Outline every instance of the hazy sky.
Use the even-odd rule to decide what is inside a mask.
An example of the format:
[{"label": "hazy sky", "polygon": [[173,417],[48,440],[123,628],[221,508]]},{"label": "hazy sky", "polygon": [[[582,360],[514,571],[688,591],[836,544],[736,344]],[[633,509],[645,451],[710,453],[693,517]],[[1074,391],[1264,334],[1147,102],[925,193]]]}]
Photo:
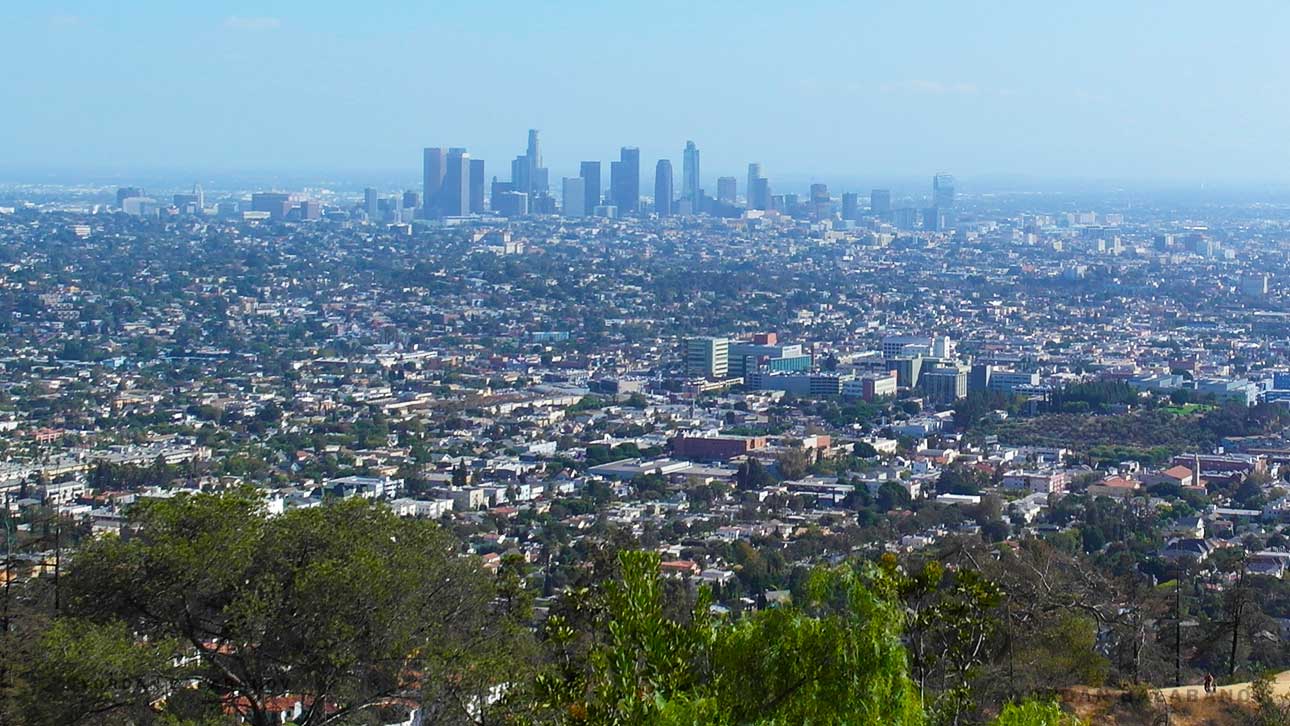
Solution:
[{"label": "hazy sky", "polygon": [[621,145],[641,146],[644,170],[665,154],[677,169],[686,138],[702,148],[706,188],[719,172],[742,175],[747,161],[760,161],[769,176],[926,176],[940,169],[971,176],[1022,175],[1043,178],[1286,182],[1290,177],[1290,2],[1191,2],[1187,1],[871,2],[661,0],[643,3],[572,0],[178,2],[171,0],[7,2],[0,23],[0,174],[45,170],[109,172],[349,171],[417,173],[422,145],[463,146],[489,162],[488,174],[509,175],[509,159],[523,151],[526,128],[539,127],[552,177],[575,172],[578,159],[612,159]]}]

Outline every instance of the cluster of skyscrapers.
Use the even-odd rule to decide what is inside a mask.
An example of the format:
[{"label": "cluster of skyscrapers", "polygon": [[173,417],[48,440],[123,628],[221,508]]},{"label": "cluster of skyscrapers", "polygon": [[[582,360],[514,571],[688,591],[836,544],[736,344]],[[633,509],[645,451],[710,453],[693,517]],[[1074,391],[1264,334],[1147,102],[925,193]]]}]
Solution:
[{"label": "cluster of skyscrapers", "polygon": [[453,147],[446,150],[440,147],[434,147],[423,150],[423,213],[427,217],[463,216],[485,212],[484,179],[484,160],[473,160],[465,148]]},{"label": "cluster of skyscrapers", "polygon": [[[464,216],[488,211],[505,216],[558,213],[567,216],[634,216],[651,213],[660,216],[706,213],[721,216],[736,216],[750,210],[805,214],[818,218],[838,213],[825,184],[811,184],[809,196],[800,199],[798,194],[773,195],[769,179],[758,162],[748,164],[744,204],[737,207],[738,186],[736,177],[724,176],[717,179],[716,197],[707,196],[701,182],[700,152],[694,141],[687,141],[682,152],[681,181],[678,195],[671,160],[661,159],[655,167],[652,205],[642,204],[640,153],[638,147],[621,147],[618,159],[610,162],[607,195],[603,185],[601,161],[581,161],[578,176],[561,179],[558,201],[551,188],[548,170],[543,162],[538,129],[528,131],[527,149],[512,161],[509,182],[493,177],[486,200],[484,160],[472,159],[464,147],[430,147],[423,151],[423,191],[418,216],[429,219]],[[876,189],[870,193],[868,214],[905,228],[945,229],[952,224],[955,201],[954,178],[947,174],[936,174],[932,183],[932,206],[924,208],[893,208],[890,190]],[[858,193],[842,194],[840,215],[843,220],[857,220],[861,213]],[[364,199],[369,218],[379,218],[371,195]]]},{"label": "cluster of skyscrapers", "polygon": [[[717,178],[716,197],[709,196],[702,186],[700,151],[694,141],[687,141],[682,151],[681,178],[678,192],[671,159],[662,159],[655,164],[652,202],[641,197],[641,151],[636,147],[621,147],[618,159],[610,162],[607,191],[603,182],[601,160],[581,161],[578,176],[562,178],[557,200],[542,156],[538,129],[530,129],[525,152],[513,159],[508,182],[494,177],[486,188],[485,163],[461,147],[428,147],[423,150],[422,194],[410,190],[385,198],[372,188],[365,188],[362,200],[352,210],[373,223],[393,222],[405,225],[414,219],[446,219],[489,213],[509,217],[533,214],[579,217],[660,216],[704,214],[731,218],[758,212],[775,212],[797,218],[850,222],[869,216],[903,229],[943,230],[955,226],[955,177],[941,172],[932,177],[931,207],[893,206],[891,190],[875,189],[870,193],[868,210],[862,210],[858,193],[843,192],[839,209],[825,184],[812,183],[806,197],[793,193],[774,194],[760,163],[749,163],[743,204],[739,202],[737,178],[728,175]],[[304,196],[275,192],[255,192],[249,205],[223,200],[213,212],[222,216],[241,214],[256,218],[309,221],[324,216],[319,203]],[[164,210],[180,214],[207,214],[204,195],[199,185],[190,193],[176,194],[170,205],[155,199],[136,187],[120,187],[116,201],[118,209],[137,216],[156,216]]]}]

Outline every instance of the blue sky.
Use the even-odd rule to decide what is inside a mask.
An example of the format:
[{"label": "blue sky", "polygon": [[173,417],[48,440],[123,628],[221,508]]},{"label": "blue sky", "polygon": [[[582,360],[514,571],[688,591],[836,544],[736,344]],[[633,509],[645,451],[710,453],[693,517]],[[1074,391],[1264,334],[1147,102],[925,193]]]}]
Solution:
[{"label": "blue sky", "polygon": [[402,2],[311,1],[178,3],[171,0],[67,1],[9,3],[0,26],[0,175],[9,170],[232,172],[416,172],[420,146],[466,146],[498,175],[523,147],[527,127],[542,128],[545,157],[554,177],[575,172],[578,159],[612,159],[621,145],[639,145],[647,170],[663,155],[678,162],[685,139],[694,139],[703,151],[705,187],[720,173],[742,174],[747,161],[760,161],[770,177],[922,177],[946,169],[962,177],[1008,175],[1036,178],[1279,183],[1290,181],[1290,2],[957,2],[675,1],[627,2],[482,0]]}]

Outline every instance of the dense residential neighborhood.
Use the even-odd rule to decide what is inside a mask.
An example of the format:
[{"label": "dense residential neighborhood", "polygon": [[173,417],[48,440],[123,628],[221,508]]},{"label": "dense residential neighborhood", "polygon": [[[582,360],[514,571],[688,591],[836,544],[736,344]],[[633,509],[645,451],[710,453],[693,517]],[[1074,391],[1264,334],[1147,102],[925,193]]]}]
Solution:
[{"label": "dense residential neighborhood", "polygon": [[[1007,680],[1009,694],[1042,675],[1045,688],[1137,682],[1195,682],[1208,671],[1238,680],[1290,665],[1290,468],[1290,313],[1286,313],[1285,211],[1235,204],[1196,211],[1167,205],[1077,211],[1069,201],[989,196],[962,201],[951,225],[910,226],[903,217],[815,193],[810,205],[777,196],[769,211],[623,218],[544,214],[424,220],[336,193],[284,200],[268,215],[236,192],[214,203],[117,208],[91,192],[26,188],[0,218],[0,497],[6,524],[6,596],[54,581],[79,548],[148,531],[133,514],[163,502],[243,492],[270,521],[366,501],[403,520],[431,521],[454,538],[455,556],[532,598],[521,626],[541,635],[607,551],[646,550],[673,597],[731,619],[804,598],[808,572],[856,560],[892,563],[910,574],[925,566],[978,568],[997,582],[1043,589],[1044,619],[1060,614],[1082,665],[1048,664]],[[1035,628],[983,593],[996,649],[960,666],[963,687],[981,677],[1004,683],[1000,667],[1017,649],[1004,627]],[[316,723],[308,696],[276,693],[277,720]],[[503,704],[520,689],[503,679],[465,703],[474,715]],[[1035,558],[1058,565],[1067,585],[1034,581]],[[413,700],[390,723],[430,718]]]}]

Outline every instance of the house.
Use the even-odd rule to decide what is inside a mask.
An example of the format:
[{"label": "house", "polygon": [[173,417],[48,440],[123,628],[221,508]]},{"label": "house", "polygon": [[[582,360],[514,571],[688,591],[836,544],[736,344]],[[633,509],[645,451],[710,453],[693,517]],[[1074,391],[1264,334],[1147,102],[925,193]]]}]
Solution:
[{"label": "house", "polygon": [[437,498],[447,498],[453,500],[455,511],[472,511],[481,509],[486,507],[488,503],[488,491],[483,487],[436,487],[431,490],[431,494]]},{"label": "house", "polygon": [[1169,542],[1161,552],[1161,557],[1167,560],[1191,560],[1199,563],[1207,559],[1215,550],[1214,546],[1204,539],[1194,538],[1180,538]]},{"label": "house", "polygon": [[1249,573],[1264,575],[1281,578],[1290,567],[1290,552],[1278,551],[1262,551],[1249,556],[1246,560],[1246,568]]},{"label": "house", "polygon": [[1180,520],[1170,531],[1170,535],[1178,537],[1193,539],[1203,539],[1206,535],[1206,531],[1203,517],[1195,516]]},{"label": "house", "polygon": [[1009,512],[1013,515],[1019,517],[1028,524],[1034,521],[1048,504],[1049,495],[1037,492],[1012,502],[1007,507]]},{"label": "house", "polygon": [[1141,481],[1118,476],[1111,476],[1106,478],[1099,483],[1089,486],[1087,492],[1092,497],[1104,496],[1115,498],[1128,498],[1136,495],[1141,486]]},{"label": "house", "polygon": [[700,577],[703,581],[709,584],[720,585],[725,585],[734,581],[736,576],[733,571],[713,568],[702,570]]},{"label": "house", "polygon": [[1166,481],[1181,487],[1189,487],[1197,484],[1196,476],[1192,470],[1187,467],[1180,465],[1175,465],[1158,474]]},{"label": "house", "polygon": [[666,576],[679,577],[696,576],[701,573],[701,569],[695,562],[688,560],[672,560],[660,562],[660,569],[661,573]]}]

